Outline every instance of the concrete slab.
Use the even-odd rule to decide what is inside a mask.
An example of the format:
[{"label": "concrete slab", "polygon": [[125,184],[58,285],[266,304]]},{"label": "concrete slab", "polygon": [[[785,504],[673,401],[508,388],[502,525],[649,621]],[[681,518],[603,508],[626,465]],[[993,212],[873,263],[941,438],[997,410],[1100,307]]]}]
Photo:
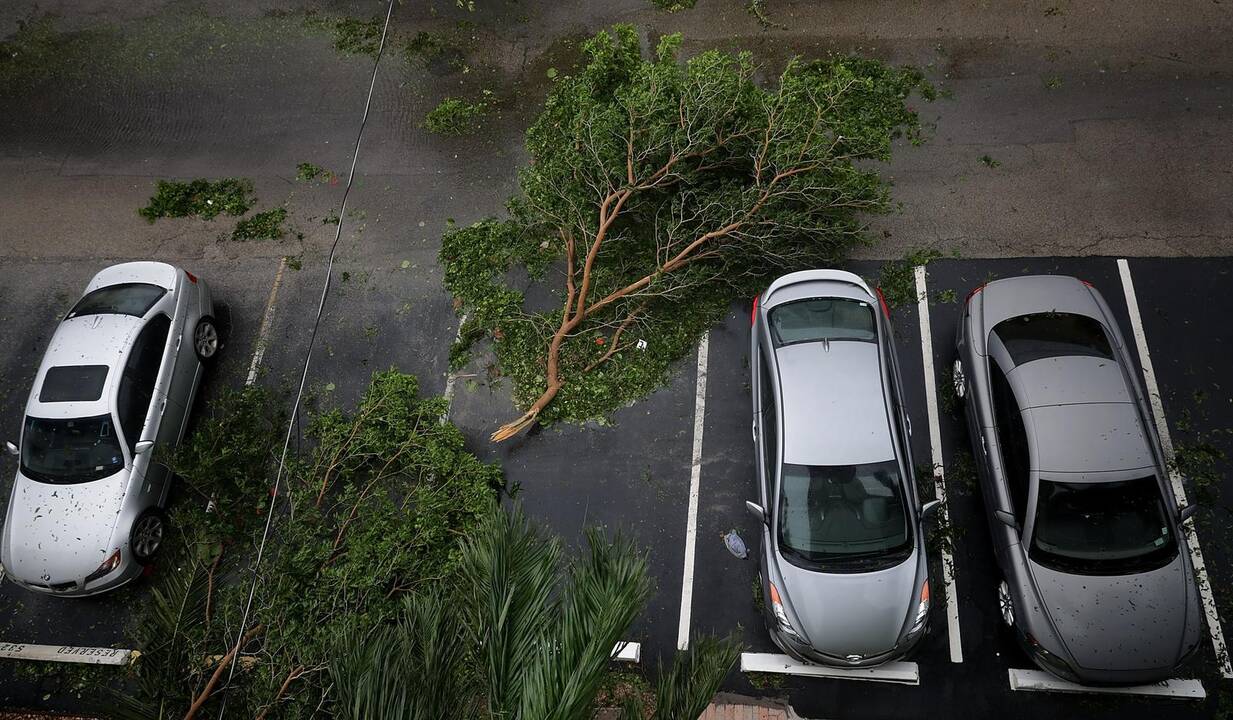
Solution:
[{"label": "concrete slab", "polygon": [[894,662],[871,668],[839,668],[803,663],[786,655],[773,653],[741,653],[741,670],[746,673],[755,672],[785,674],[805,677],[892,683],[906,685],[920,685],[919,668],[915,662]]},{"label": "concrete slab", "polygon": [[1171,679],[1150,685],[1119,687],[1097,687],[1085,686],[1062,680],[1042,670],[1010,668],[1008,672],[1011,690],[1104,695],[1120,695],[1193,700],[1204,700],[1207,695],[1201,681],[1193,679]]}]

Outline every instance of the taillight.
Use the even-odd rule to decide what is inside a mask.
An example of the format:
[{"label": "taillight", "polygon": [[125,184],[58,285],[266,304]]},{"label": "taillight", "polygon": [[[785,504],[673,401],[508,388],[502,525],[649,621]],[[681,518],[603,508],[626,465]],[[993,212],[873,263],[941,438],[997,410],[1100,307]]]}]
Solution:
[{"label": "taillight", "polygon": [[976,294],[983,290],[987,283],[982,283],[971,290],[967,295],[965,299],[965,304],[971,300]]},{"label": "taillight", "polygon": [[185,274],[191,283],[195,284],[198,282],[198,278],[192,273],[185,270]]},{"label": "taillight", "polygon": [[1093,288],[1095,287],[1093,283],[1089,281],[1081,279],[1080,278],[1080,282],[1089,288]]},{"label": "taillight", "polygon": [[756,320],[759,303],[760,294],[753,299],[753,306],[751,312],[751,327],[756,324]]},{"label": "taillight", "polygon": [[879,286],[875,290],[879,300],[880,305],[886,318],[890,320],[889,307]]}]

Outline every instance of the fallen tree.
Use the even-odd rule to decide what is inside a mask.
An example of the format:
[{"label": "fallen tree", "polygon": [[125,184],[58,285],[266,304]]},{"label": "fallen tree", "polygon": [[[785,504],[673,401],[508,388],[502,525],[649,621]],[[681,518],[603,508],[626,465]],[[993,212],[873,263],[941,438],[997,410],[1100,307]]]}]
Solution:
[{"label": "fallen tree", "polygon": [[[889,209],[887,186],[862,160],[889,160],[893,140],[902,135],[919,140],[919,119],[905,101],[915,91],[930,99],[933,91],[918,72],[863,58],[835,57],[813,62],[791,60],[770,89],[755,81],[759,70],[749,55],[707,51],[682,64],[677,58],[680,35],[663,37],[652,60],[642,58],[634,29],[620,25],[586,43],[587,65],[553,85],[542,113],[526,135],[531,162],[520,174],[521,195],[510,202],[510,216],[448,231],[441,252],[447,285],[469,316],[467,338],[487,331],[495,341],[501,371],[513,378],[515,401],[526,411],[491,435],[494,441],[506,440],[538,421],[599,419],[653,389],[732,300],[746,296],[775,273],[836,262],[865,238],[863,216]],[[524,295],[505,284],[508,271],[520,265],[542,279],[551,269],[561,303],[558,311],[524,309]]]}]

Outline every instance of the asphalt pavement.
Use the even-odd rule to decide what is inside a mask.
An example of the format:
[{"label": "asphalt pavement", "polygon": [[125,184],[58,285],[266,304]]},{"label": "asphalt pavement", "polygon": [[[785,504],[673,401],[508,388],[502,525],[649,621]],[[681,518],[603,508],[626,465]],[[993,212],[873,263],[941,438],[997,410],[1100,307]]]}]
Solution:
[{"label": "asphalt pavement", "polygon": [[[959,303],[970,288],[989,278],[1043,272],[1074,274],[1097,284],[1125,327],[1129,320],[1116,259],[1128,255],[1145,333],[1175,444],[1205,443],[1219,451],[1197,526],[1222,619],[1233,622],[1233,529],[1228,453],[1233,453],[1233,403],[1225,376],[1233,363],[1229,288],[1233,234],[1227,191],[1232,160],[1233,19],[1220,3],[932,3],[880,0],[860,4],[766,3],[776,25],[763,29],[738,0],[701,0],[693,11],[668,15],[641,0],[482,3],[473,15],[450,2],[397,6],[394,26],[409,35],[424,29],[457,38],[465,63],[447,68],[397,60],[381,65],[330,296],[310,369],[309,388],[318,403],[353,404],[373,371],[393,366],[418,375],[425,392],[443,392],[457,319],[435,258],[447,219],[467,222],[501,211],[524,157],[521,134],[547,91],[549,68],[565,72],[577,40],[617,21],[634,22],[648,41],[665,32],[684,31],[686,53],[713,46],[749,49],[771,65],[794,53],[850,51],[923,67],[948,97],[920,109],[932,132],[923,148],[900,144],[886,167],[899,210],[873,221],[877,238],[849,268],[874,279],[881,260],[924,245],[959,254],[927,267],[934,369],[948,368]],[[247,381],[264,316],[271,317],[256,381],[278,386],[298,379],[334,226],[324,221],[339,202],[341,184],[296,182],[296,163],[311,162],[341,173],[349,166],[372,60],[335,51],[328,36],[305,30],[294,14],[313,5],[290,0],[269,8],[220,2],[0,2],[0,36],[12,36],[17,21],[54,13],[62,31],[105,30],[98,54],[132,61],[118,69],[79,68],[34,90],[0,87],[0,438],[16,438],[30,381],[55,324],[96,270],[118,261],[153,258],[181,264],[210,282],[226,313],[226,344],[200,399]],[[756,563],[729,555],[720,537],[734,528],[753,549],[757,526],[743,509],[754,488],[748,381],[748,307],[738,304],[709,334],[701,415],[697,357],[685,358],[667,386],[600,425],[549,427],[493,447],[486,435],[513,414],[508,387],[478,359],[454,380],[453,418],[482,457],[500,460],[527,511],[577,547],[589,525],[629,534],[647,551],[657,593],[627,638],[643,643],[644,664],[673,653],[683,633],[737,633],[751,652],[773,650],[752,600]],[[1022,717],[1221,717],[1233,685],[1217,675],[1209,644],[1192,669],[1212,696],[1204,703],[1010,691],[1006,670],[1029,662],[999,625],[994,594],[995,569],[976,487],[955,477],[948,485],[963,663],[953,663],[941,592],[919,653],[920,686],[731,674],[725,690],[786,698],[809,718],[909,718],[946,715]],[[226,239],[233,221],[163,220],[150,226],[135,215],[158,178],[252,177],[262,209],[285,204],[292,231],[280,242],[238,243]],[[128,610],[147,599],[143,584],[91,601],[43,598],[0,582],[0,641],[124,647]],[[929,463],[924,358],[915,304],[892,309],[918,465]],[[501,110],[477,137],[441,139],[421,129],[422,114],[444,96],[478,92],[493,88]],[[71,709],[81,704],[0,663],[0,705]],[[959,416],[943,407],[938,420],[946,468],[968,448]],[[366,19],[382,8],[368,2],[343,2],[329,10]],[[697,476],[697,516],[688,563],[690,488]],[[0,477],[11,477],[15,464],[3,456]],[[11,485],[0,479],[0,508]]]}]

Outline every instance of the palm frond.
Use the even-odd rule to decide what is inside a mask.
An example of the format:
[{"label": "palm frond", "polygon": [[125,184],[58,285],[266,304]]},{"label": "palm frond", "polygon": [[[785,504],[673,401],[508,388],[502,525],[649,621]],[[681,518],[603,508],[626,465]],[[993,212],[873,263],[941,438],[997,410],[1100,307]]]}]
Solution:
[{"label": "palm frond", "polygon": [[556,619],[556,587],[559,581],[560,544],[555,538],[546,538],[527,520],[520,508],[507,512],[494,508],[493,512],[483,520],[474,535],[464,546],[461,565],[463,611],[472,646],[478,648],[490,715],[497,717],[516,717],[525,688],[527,668],[531,667],[550,640],[549,636]]},{"label": "palm frond", "polygon": [[415,689],[413,720],[449,720],[463,717],[475,694],[465,633],[458,620],[458,612],[452,598],[435,593],[427,596],[411,596],[406,599],[404,617],[398,628],[403,641],[403,652],[412,661],[411,675],[403,678],[404,682]]},{"label": "palm frond", "polygon": [[187,707],[189,697],[179,669],[195,666],[198,658],[193,656],[197,648],[195,641],[199,639],[208,593],[208,567],[192,557],[186,559],[150,592],[150,611],[143,616],[143,623],[135,629],[136,639],[142,654],[136,661],[135,687],[112,692],[113,707],[112,714],[126,720],[158,720],[173,715]]},{"label": "palm frond", "polygon": [[661,668],[656,689],[656,708],[651,720],[692,720],[700,716],[717,692],[724,678],[734,666],[742,648],[736,637],[718,638],[711,636],[701,636],[691,640],[689,650],[677,654],[670,669],[665,671]]},{"label": "palm frond", "polygon": [[528,669],[524,686],[520,717],[560,720],[589,720],[593,702],[608,671],[612,651],[645,604],[650,592],[645,559],[629,541],[619,536],[608,543],[597,530],[587,532],[588,553],[572,565],[560,599],[558,621],[554,624],[551,644],[541,648],[534,665]]},{"label": "palm frond", "polygon": [[355,720],[451,720],[462,717],[471,704],[474,692],[467,664],[467,646],[455,606],[438,591],[406,597],[398,624],[377,628],[368,635],[345,631],[339,639],[339,650],[329,669],[335,690],[335,712],[340,717]]}]

